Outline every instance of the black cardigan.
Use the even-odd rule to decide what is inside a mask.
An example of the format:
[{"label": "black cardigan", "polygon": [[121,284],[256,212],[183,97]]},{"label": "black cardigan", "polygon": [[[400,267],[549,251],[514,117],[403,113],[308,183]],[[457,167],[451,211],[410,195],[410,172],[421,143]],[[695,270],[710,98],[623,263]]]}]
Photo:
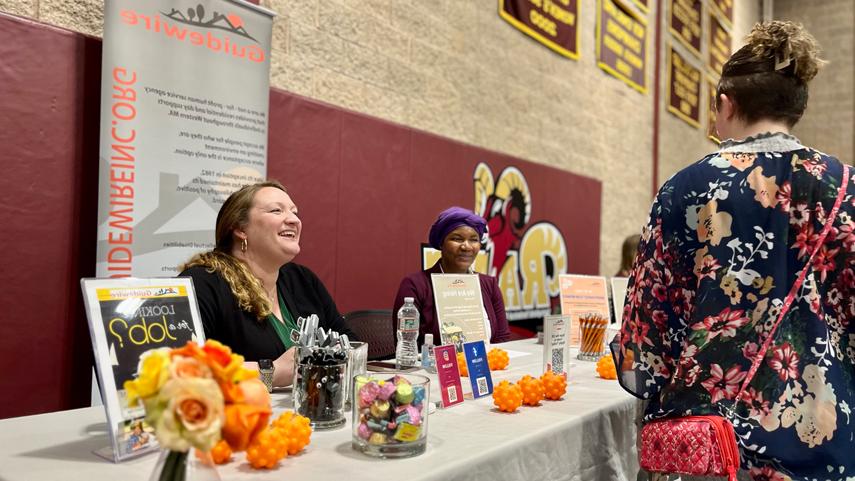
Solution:
[{"label": "black cardigan", "polygon": [[[192,278],[206,337],[221,342],[238,354],[243,355],[246,361],[256,361],[260,359],[276,359],[287,350],[268,320],[256,318],[254,314],[240,309],[228,283],[218,272],[210,273],[202,266],[194,266],[182,272],[179,276]],[[320,327],[348,335],[351,340],[357,340],[347,327],[332,298],[318,277],[306,267],[291,262],[280,268],[277,284],[278,291],[295,320],[299,317],[307,317],[311,314],[318,314]]]}]

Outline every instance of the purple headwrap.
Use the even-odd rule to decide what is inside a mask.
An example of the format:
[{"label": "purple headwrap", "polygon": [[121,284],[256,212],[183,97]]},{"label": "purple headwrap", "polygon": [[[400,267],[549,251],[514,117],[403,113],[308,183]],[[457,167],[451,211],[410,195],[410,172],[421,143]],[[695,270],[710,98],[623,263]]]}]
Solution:
[{"label": "purple headwrap", "polygon": [[467,209],[457,206],[453,206],[440,213],[437,219],[431,227],[429,234],[429,242],[432,247],[441,251],[442,244],[449,233],[460,226],[467,226],[472,228],[478,233],[479,238],[483,236],[487,228],[486,222],[482,217]]}]

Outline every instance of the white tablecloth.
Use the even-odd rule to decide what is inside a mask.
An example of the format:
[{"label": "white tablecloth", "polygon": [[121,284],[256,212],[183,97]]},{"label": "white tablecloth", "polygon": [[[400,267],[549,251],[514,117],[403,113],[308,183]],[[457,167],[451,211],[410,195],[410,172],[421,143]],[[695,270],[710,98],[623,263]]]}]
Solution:
[{"label": "white tablecloth", "polygon": [[[370,458],[352,449],[350,422],[342,429],[312,433],[311,444],[300,455],[286,457],[275,470],[252,471],[239,453],[231,463],[217,467],[223,479],[340,481],[344,475],[348,481],[392,479],[403,480],[634,480],[638,469],[635,448],[635,401],[614,382],[596,377],[594,362],[575,361],[570,370],[568,392],[562,401],[544,401],[540,407],[523,407],[515,414],[495,412],[490,396],[476,400],[468,399],[462,404],[430,414],[428,447],[425,454],[409,459],[385,460]],[[151,454],[115,465],[92,453],[109,444],[103,407],[93,407],[75,410],[0,420],[0,480],[148,480],[158,455]],[[528,354],[512,358],[509,369],[492,373],[496,384],[503,379],[515,381],[526,374],[541,374],[542,347],[530,339],[499,345],[504,349]],[[290,395],[274,393],[273,406],[276,413],[290,408]],[[469,378],[463,378],[465,391]]]}]

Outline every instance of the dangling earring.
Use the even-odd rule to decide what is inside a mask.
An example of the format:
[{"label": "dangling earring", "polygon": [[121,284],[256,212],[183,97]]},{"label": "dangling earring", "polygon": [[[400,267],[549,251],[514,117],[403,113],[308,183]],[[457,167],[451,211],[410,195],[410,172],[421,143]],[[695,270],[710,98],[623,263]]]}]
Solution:
[{"label": "dangling earring", "polygon": [[244,254],[247,250],[248,244],[246,238],[243,238],[242,241],[241,246],[241,250]]}]

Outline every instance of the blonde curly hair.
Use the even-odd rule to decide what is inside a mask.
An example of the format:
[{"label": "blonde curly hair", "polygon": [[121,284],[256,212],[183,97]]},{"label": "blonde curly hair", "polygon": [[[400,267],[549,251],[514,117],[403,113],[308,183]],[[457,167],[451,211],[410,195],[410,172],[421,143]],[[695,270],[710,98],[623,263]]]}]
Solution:
[{"label": "blonde curly hair", "polygon": [[808,84],[826,62],[819,58],[819,47],[815,39],[799,24],[787,21],[772,21],[756,24],[746,39],[747,43],[730,57],[723,67],[716,95],[716,104],[720,108],[720,95],[725,94],[734,102],[739,116],[750,123],[764,118],[785,121],[791,128],[799,121],[807,106],[808,96]]},{"label": "blonde curly hair", "polygon": [[245,227],[249,221],[249,214],[256,193],[264,187],[273,187],[288,193],[282,184],[274,180],[262,182],[245,186],[230,195],[221,207],[217,217],[215,232],[216,245],[213,250],[195,255],[179,269],[185,270],[191,267],[202,266],[210,273],[219,273],[227,282],[241,309],[253,313],[260,321],[272,313],[272,305],[261,282],[250,270],[245,262],[231,255],[235,240],[233,234],[235,229]]}]

